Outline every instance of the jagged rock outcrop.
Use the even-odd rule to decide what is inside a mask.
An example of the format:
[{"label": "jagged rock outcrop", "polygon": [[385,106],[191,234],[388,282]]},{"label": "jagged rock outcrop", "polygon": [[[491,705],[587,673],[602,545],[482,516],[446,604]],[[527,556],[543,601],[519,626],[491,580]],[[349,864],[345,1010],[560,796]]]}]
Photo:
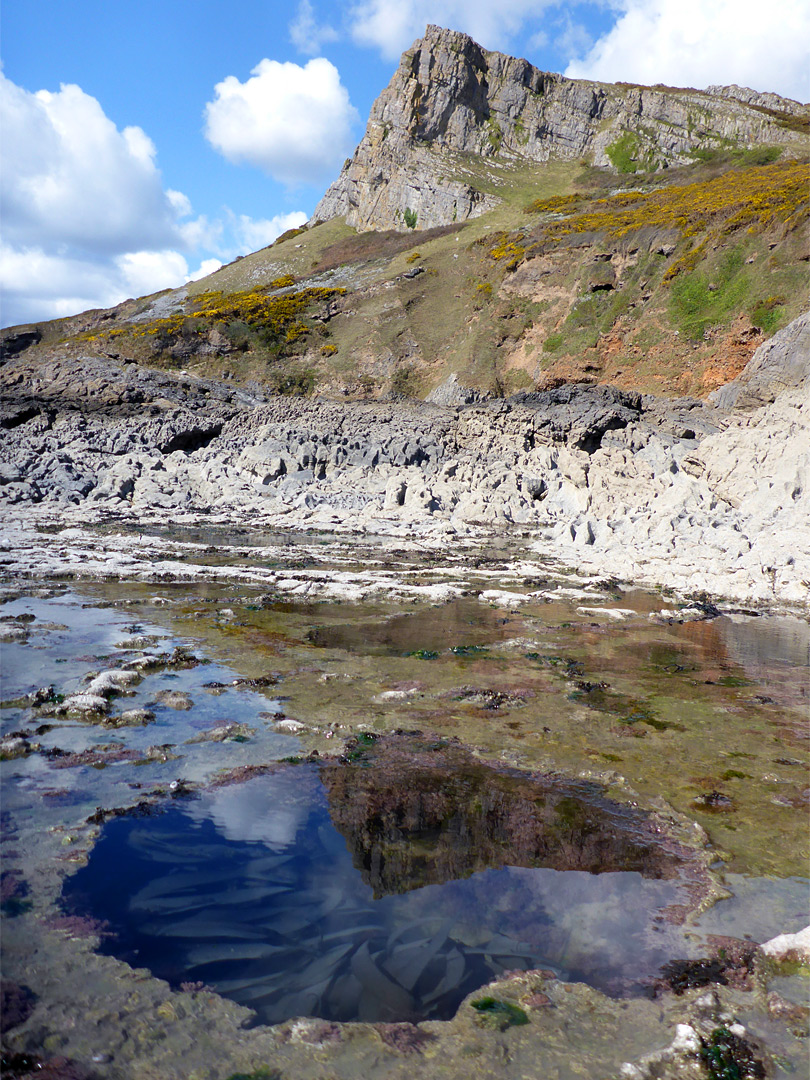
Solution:
[{"label": "jagged rock outcrop", "polygon": [[75,393],[81,358],[45,363],[41,370],[19,358],[6,362],[0,375],[6,394],[0,480],[0,502],[28,521],[105,520],[186,515],[185,520],[251,521],[287,527],[380,532],[441,543],[451,537],[518,528],[534,533],[543,552],[627,579],[714,591],[752,601],[781,601],[807,606],[810,575],[810,424],[807,383],[782,377],[803,363],[803,318],[772,338],[770,368],[760,364],[760,409],[726,411],[691,399],[669,402],[604,386],[576,386],[450,407],[409,402],[343,403],[237,392],[216,383],[87,359],[83,395]]},{"label": "jagged rock outcrop", "polygon": [[810,385],[810,312],[802,315],[758,348],[744,370],[738,377],[709,395],[709,400],[721,408],[753,409],[772,402],[785,390],[805,388],[806,394]]},{"label": "jagged rock outcrop", "polygon": [[706,91],[586,82],[539,70],[524,60],[485,50],[465,34],[428,25],[425,36],[404,53],[395,75],[373,106],[364,138],[314,211],[313,221],[341,217],[357,229],[428,228],[480,215],[499,201],[477,178],[489,159],[512,158],[544,163],[551,158],[587,159],[596,165],[609,165],[619,139],[621,151],[647,170],[690,161],[694,150],[726,145],[799,144],[803,136],[785,123],[810,114],[808,106],[737,87],[713,87]]}]

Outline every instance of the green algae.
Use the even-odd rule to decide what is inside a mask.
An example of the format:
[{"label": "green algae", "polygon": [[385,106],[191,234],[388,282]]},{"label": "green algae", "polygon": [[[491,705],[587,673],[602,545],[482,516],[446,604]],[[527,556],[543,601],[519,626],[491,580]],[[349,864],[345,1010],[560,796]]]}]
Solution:
[{"label": "green algae", "polygon": [[700,1054],[710,1080],[748,1080],[748,1078],[764,1078],[766,1074],[763,1063],[755,1057],[751,1047],[745,1040],[723,1027],[718,1027],[712,1031],[707,1039],[703,1039]]},{"label": "green algae", "polygon": [[509,1002],[488,996],[471,1002],[471,1006],[478,1014],[478,1020],[481,1026],[503,1031],[510,1027],[522,1026],[529,1023],[529,1018],[523,1009]]}]

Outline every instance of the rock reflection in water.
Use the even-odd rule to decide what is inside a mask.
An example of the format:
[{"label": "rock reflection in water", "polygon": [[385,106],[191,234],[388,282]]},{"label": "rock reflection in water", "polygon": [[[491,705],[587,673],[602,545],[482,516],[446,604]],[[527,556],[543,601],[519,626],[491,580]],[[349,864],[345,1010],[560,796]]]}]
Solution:
[{"label": "rock reflection in water", "polygon": [[67,910],[108,920],[116,934],[102,948],[173,983],[203,983],[251,1008],[262,1022],[279,1022],[295,1016],[377,1021],[450,1018],[465,996],[504,971],[551,966],[564,978],[582,979],[604,988],[627,988],[684,950],[681,934],[655,916],[683,895],[677,882],[678,858],[659,849],[642,817],[599,798],[594,790],[502,773],[477,762],[459,749],[392,739],[356,752],[348,764],[286,766],[242,784],[221,788],[148,819],[120,819],[107,823],[87,865],[64,885]]},{"label": "rock reflection in water", "polygon": [[475,872],[504,865],[595,873],[635,872],[649,878],[671,878],[677,873],[678,861],[651,832],[644,816],[603,797],[597,784],[567,782],[488,767],[458,745],[434,740],[364,737],[352,744],[347,756],[355,764],[324,767],[320,776],[327,790],[332,821],[346,838],[356,866],[378,897],[466,877]]}]

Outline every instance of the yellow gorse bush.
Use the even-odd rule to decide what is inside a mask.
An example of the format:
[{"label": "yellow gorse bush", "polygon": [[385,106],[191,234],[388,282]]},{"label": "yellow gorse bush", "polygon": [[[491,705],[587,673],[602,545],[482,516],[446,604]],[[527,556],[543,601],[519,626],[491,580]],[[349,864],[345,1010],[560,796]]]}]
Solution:
[{"label": "yellow gorse bush", "polygon": [[673,185],[650,192],[626,192],[599,199],[583,210],[576,212],[583,200],[583,196],[575,195],[535,201],[526,208],[528,212],[536,214],[553,213],[566,215],[560,220],[546,222],[544,229],[546,239],[559,239],[575,233],[598,232],[619,239],[643,227],[657,227],[675,230],[688,237],[708,229],[726,233],[747,225],[763,229],[780,222],[793,229],[807,218],[810,187],[810,165],[800,162],[787,162],[730,171],[716,178],[684,185]]},{"label": "yellow gorse bush", "polygon": [[219,290],[206,291],[193,299],[192,311],[175,314],[165,319],[157,320],[136,332],[136,336],[153,335],[176,336],[197,319],[206,324],[227,324],[237,321],[266,332],[275,338],[291,342],[308,332],[308,328],[298,317],[313,303],[346,293],[344,288],[313,287],[291,292],[270,295],[272,290],[289,287],[295,283],[291,274],[274,280],[267,288],[239,291],[227,294]]}]

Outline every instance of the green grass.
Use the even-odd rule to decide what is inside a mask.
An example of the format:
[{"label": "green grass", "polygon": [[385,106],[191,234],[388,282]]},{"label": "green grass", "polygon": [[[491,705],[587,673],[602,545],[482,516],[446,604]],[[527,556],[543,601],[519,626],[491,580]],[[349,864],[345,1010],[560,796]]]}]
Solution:
[{"label": "green grass", "polygon": [[631,132],[626,132],[605,149],[607,156],[615,168],[621,173],[626,174],[635,173],[640,168],[640,140],[638,134]]},{"label": "green grass", "polygon": [[749,291],[750,283],[741,249],[737,247],[722,254],[714,272],[699,270],[680,275],[672,282],[670,294],[672,318],[679,330],[691,340],[700,340],[708,328],[725,322],[728,316],[742,305]]},{"label": "green grass", "polygon": [[755,304],[750,315],[752,325],[772,335],[780,326],[785,308],[783,297],[772,296]]},{"label": "green grass", "polygon": [[555,332],[547,336],[543,344],[543,350],[546,352],[553,352],[559,349],[565,342],[566,338],[564,334],[560,332]]}]

